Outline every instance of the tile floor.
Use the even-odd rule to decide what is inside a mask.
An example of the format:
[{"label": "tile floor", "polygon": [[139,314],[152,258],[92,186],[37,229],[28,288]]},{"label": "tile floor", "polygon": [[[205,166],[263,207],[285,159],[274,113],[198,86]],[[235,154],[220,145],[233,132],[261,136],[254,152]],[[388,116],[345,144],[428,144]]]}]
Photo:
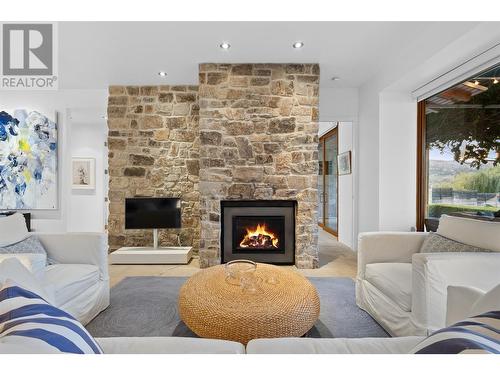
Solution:
[{"label": "tile floor", "polygon": [[[330,234],[320,229],[319,238],[319,247],[320,267],[316,269],[300,270],[293,266],[286,266],[307,276],[314,277],[326,277],[330,276],[343,277],[355,277],[356,271],[356,253],[349,247],[338,242],[336,238]],[[130,276],[190,276],[200,270],[199,265],[198,258],[193,258],[188,265],[110,265],[109,268],[111,282],[111,286],[114,286],[124,278]]]}]

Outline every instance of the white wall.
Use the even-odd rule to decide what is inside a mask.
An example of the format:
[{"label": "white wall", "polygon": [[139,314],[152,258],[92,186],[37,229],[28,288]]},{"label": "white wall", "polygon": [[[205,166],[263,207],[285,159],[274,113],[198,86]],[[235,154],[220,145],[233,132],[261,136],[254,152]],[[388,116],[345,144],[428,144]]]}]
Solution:
[{"label": "white wall", "polygon": [[320,121],[356,121],[358,117],[358,88],[320,88],[319,105]]},{"label": "white wall", "polygon": [[107,139],[107,129],[104,118],[100,121],[82,118],[72,111],[71,116],[71,130],[70,143],[71,157],[95,158],[95,181],[96,187],[92,190],[84,190],[72,189],[68,208],[67,227],[67,231],[77,231],[100,232],[104,231],[104,227],[106,220],[106,215],[104,197],[106,196],[105,183],[105,177],[104,170],[107,169],[107,147],[103,146]]},{"label": "white wall", "polygon": [[[58,209],[54,210],[32,210],[32,227],[34,231],[53,232],[66,232],[70,226],[72,230],[87,230],[89,217],[82,217],[80,223],[73,221],[69,226],[69,218],[74,216],[72,205],[71,176],[71,158],[72,152],[71,147],[72,139],[70,114],[72,110],[84,108],[92,109],[96,114],[97,118],[106,113],[107,101],[107,90],[59,90],[57,91],[0,91],[0,102],[3,109],[11,110],[17,108],[24,108],[49,113],[54,111],[58,112],[58,194],[59,198]],[[103,173],[103,170],[96,170],[96,174]],[[104,120],[101,125],[105,126]]]},{"label": "white wall", "polygon": [[360,232],[374,231],[378,231],[379,187],[379,165],[378,160],[379,156],[379,133],[378,129],[379,115],[379,93],[376,87],[368,86],[360,90],[359,105],[359,114],[358,131],[355,135],[355,144],[357,151],[357,167],[355,172],[358,179],[358,183],[355,187],[355,194],[357,197],[357,226],[355,235]]},{"label": "white wall", "polygon": [[408,92],[389,92],[380,94],[379,160],[379,230],[395,230],[408,231],[416,224],[416,149],[417,127],[417,104]]},{"label": "white wall", "polygon": [[357,133],[359,98],[359,93],[357,88],[321,88],[319,109],[320,113],[319,134],[322,135],[332,128],[339,122],[339,153],[351,150],[352,174],[349,175],[339,176],[338,195],[338,240],[343,243],[353,248],[357,248],[356,241],[358,222],[357,215],[357,194],[358,168],[358,154],[355,139]]},{"label": "white wall", "polygon": [[[338,204],[338,236],[339,241],[351,247],[355,244],[353,243],[354,223],[354,203],[353,182],[354,170],[352,167],[353,173],[345,175],[338,176],[339,201]],[[348,151],[353,152],[353,123],[344,121],[339,123],[338,127],[339,147],[339,154]]]}]

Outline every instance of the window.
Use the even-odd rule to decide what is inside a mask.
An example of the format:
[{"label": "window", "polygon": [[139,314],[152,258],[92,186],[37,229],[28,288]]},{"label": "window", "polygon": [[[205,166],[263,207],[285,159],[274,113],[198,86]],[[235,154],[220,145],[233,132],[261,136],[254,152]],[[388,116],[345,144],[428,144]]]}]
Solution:
[{"label": "window", "polygon": [[500,64],[419,103],[418,172],[417,227],[422,230],[426,219],[438,219],[442,214],[457,213],[486,216],[494,216],[500,209]]}]

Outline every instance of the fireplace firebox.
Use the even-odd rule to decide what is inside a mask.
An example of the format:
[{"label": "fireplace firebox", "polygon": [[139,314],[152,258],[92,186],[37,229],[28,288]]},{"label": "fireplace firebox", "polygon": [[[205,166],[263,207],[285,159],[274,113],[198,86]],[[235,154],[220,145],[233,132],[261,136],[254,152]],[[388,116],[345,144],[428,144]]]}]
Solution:
[{"label": "fireplace firebox", "polygon": [[237,259],[245,259],[274,264],[294,264],[295,248],[295,221],[296,201],[274,200],[266,200],[244,201],[221,201],[221,259],[223,263]]}]

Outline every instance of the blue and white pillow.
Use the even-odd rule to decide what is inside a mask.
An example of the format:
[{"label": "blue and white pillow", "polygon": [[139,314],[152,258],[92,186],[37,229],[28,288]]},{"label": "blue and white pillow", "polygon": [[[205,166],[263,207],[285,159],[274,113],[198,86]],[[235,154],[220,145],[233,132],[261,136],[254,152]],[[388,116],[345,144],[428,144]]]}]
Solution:
[{"label": "blue and white pillow", "polygon": [[33,253],[43,254],[47,255],[47,253],[40,241],[36,236],[28,236],[28,237],[20,241],[6,246],[0,247],[0,253],[7,254],[12,254]]},{"label": "blue and white pillow", "polygon": [[67,313],[51,305],[36,294],[13,284],[9,279],[0,290],[0,352],[2,352],[2,344],[12,352],[17,350],[11,348],[22,348],[21,352],[42,353],[102,354],[102,350],[84,327],[77,320]]},{"label": "blue and white pillow", "polygon": [[32,235],[18,242],[0,247],[0,254],[40,254],[45,256],[46,260],[46,264],[57,264],[57,262],[49,257],[47,252],[45,248],[37,236]]},{"label": "blue and white pillow", "polygon": [[485,353],[500,354],[500,311],[491,311],[463,320],[443,329],[439,330],[435,332],[420,343],[411,351],[415,354],[448,354],[471,353]]}]

